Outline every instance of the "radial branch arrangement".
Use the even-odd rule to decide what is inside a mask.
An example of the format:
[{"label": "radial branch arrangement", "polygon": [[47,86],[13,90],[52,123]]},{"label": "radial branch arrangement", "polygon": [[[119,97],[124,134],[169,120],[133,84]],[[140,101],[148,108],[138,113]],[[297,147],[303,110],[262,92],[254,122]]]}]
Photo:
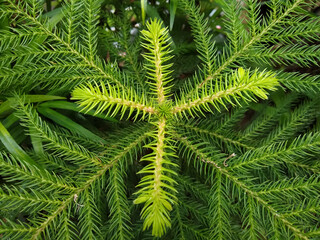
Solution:
[{"label": "radial branch arrangement", "polygon": [[[175,179],[177,174],[176,149],[173,145],[176,135],[171,132],[181,128],[175,124],[184,118],[204,115],[205,112],[211,112],[225,108],[230,104],[234,106],[244,102],[254,101],[258,99],[267,99],[268,92],[275,90],[279,84],[274,74],[267,72],[254,72],[240,68],[227,75],[221,77],[213,84],[206,86],[200,91],[191,96],[191,99],[187,99],[184,94],[172,98],[170,92],[172,77],[170,68],[172,64],[168,63],[172,57],[170,47],[170,40],[167,29],[162,26],[162,22],[158,20],[150,20],[146,25],[146,30],[142,30],[142,46],[146,51],[143,55],[146,61],[144,66],[147,70],[147,79],[152,93],[147,96],[136,96],[119,93],[119,87],[101,84],[94,86],[90,84],[81,86],[73,91],[72,99],[77,100],[80,105],[89,110],[96,108],[96,113],[106,112],[108,116],[115,116],[119,113],[123,117],[129,108],[128,118],[135,113],[134,119],[144,119],[146,114],[150,115],[148,119],[155,127],[154,133],[150,136],[154,139],[147,147],[153,151],[140,160],[149,163],[138,173],[143,176],[137,188],[135,204],[145,203],[141,211],[141,216],[144,220],[144,229],[152,227],[152,234],[156,236],[162,236],[171,225],[170,214],[173,205],[177,204],[176,189],[177,182]],[[200,159],[205,163],[217,165],[210,160]]]},{"label": "radial branch arrangement", "polygon": [[[316,5],[315,1],[263,1],[268,12],[261,12],[261,1],[254,0],[240,1],[233,0],[221,1],[226,39],[222,47],[216,44],[208,19],[193,0],[170,1],[177,2],[181,12],[186,14],[191,37],[200,62],[193,74],[177,77],[178,45],[163,21],[157,18],[146,21],[136,39],[132,40],[128,32],[131,26],[117,19],[121,30],[108,32],[117,43],[116,55],[122,54],[124,67],[99,55],[102,43],[97,40],[106,33],[99,25],[101,0],[79,0],[61,1],[61,8],[57,18],[43,13],[43,1],[27,0],[23,1],[3,0],[0,4],[0,92],[5,96],[18,88],[27,94],[14,93],[0,103],[0,238],[17,240],[24,239],[104,239],[120,240],[160,238],[165,239],[318,239],[320,226],[320,165],[318,160],[320,153],[319,114],[320,75],[281,70],[274,65],[307,67],[320,64],[319,16],[305,13]],[[47,95],[37,95],[39,90],[47,91]]]}]

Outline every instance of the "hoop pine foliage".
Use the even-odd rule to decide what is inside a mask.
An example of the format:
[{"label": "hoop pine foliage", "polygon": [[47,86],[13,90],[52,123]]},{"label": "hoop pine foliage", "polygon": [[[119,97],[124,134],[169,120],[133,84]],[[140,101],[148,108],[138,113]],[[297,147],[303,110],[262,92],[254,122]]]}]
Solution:
[{"label": "hoop pine foliage", "polygon": [[[44,12],[43,1],[29,0],[19,1],[1,0],[0,5],[1,28],[0,43],[0,91],[3,96],[0,108],[0,174],[1,178],[0,201],[0,233],[2,239],[275,239],[320,239],[320,163],[319,102],[320,82],[318,74],[288,71],[289,67],[313,69],[319,65],[320,19],[309,11],[318,3],[304,0],[281,1],[273,0],[263,2],[268,10],[262,14],[261,1],[249,0],[242,1],[228,0],[221,4],[227,39],[221,48],[217,45],[208,20],[193,0],[178,0],[179,11],[186,15],[193,38],[193,45],[201,62],[193,73],[184,78],[179,77],[176,57],[188,48],[178,47],[161,18],[148,18],[135,40],[129,35],[130,23],[115,16],[109,18],[121,26],[119,32],[101,30],[99,14],[102,0],[77,0],[63,1],[55,18]],[[125,67],[120,67],[119,61],[107,61],[100,56],[103,36],[121,45],[109,50],[117,59],[121,50]]]}]

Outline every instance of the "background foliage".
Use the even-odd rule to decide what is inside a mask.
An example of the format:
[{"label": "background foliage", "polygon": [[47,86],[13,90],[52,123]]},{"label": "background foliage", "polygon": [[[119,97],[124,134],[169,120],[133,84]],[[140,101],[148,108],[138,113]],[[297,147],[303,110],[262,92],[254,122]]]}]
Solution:
[{"label": "background foliage", "polygon": [[319,157],[320,149],[319,99],[320,83],[319,76],[320,36],[319,4],[315,1],[294,0],[246,1],[196,1],[190,0],[172,1],[122,1],[84,0],[56,1],[26,0],[20,1],[0,0],[0,182],[0,235],[4,239],[320,239]]}]

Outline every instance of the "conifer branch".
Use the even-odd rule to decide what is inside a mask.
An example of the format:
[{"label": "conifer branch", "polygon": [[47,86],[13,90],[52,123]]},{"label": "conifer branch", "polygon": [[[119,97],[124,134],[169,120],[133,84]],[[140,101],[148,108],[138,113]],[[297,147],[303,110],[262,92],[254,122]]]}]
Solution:
[{"label": "conifer branch", "polygon": [[[231,183],[236,185],[239,187],[240,191],[243,191],[260,204],[276,218],[285,226],[289,229],[297,236],[301,238],[306,240],[308,239],[304,233],[301,230],[294,226],[288,220],[284,215],[279,214],[275,208],[270,205],[263,199],[259,196],[257,192],[253,191],[246,183],[232,174],[232,173],[225,169],[220,167],[216,164],[217,165],[213,165],[215,170],[219,172],[228,178],[231,182]],[[191,145],[190,146],[187,139],[183,139],[182,142],[187,145],[189,145],[190,150],[197,156],[199,157],[194,160],[196,161],[200,161],[200,159],[199,158],[203,159],[207,163],[208,163],[212,162],[210,158],[208,157],[207,153],[204,153],[197,147]]]},{"label": "conifer branch", "polygon": [[290,117],[286,118],[283,122],[279,124],[280,126],[276,129],[270,132],[270,134],[266,137],[265,142],[267,144],[283,141],[290,138],[300,132],[307,127],[317,114],[318,105],[320,100],[316,99],[315,100],[302,102],[290,115]]},{"label": "conifer branch", "polygon": [[214,59],[217,54],[215,45],[212,39],[212,35],[209,33],[208,20],[205,18],[203,13],[200,13],[200,8],[195,5],[194,1],[186,0],[181,1],[185,9],[188,16],[189,21],[192,26],[192,30],[196,45],[200,55],[200,59],[201,59],[206,68],[206,71],[201,71],[205,73],[205,76],[211,75],[214,68]]},{"label": "conifer branch", "polygon": [[275,90],[275,88],[278,84],[277,80],[272,74],[263,72],[259,73],[256,71],[250,76],[248,72],[239,67],[238,71],[231,75],[230,79],[217,81],[215,84],[205,89],[202,93],[197,93],[188,101],[184,95],[172,109],[172,113],[181,116],[187,112],[192,115],[192,112],[204,110],[207,111],[212,112],[210,105],[212,105],[215,109],[220,110],[220,105],[226,107],[225,104],[229,103],[233,105],[239,104],[240,106],[239,99],[246,102],[255,100],[255,95],[265,100],[268,94],[267,90]]},{"label": "conifer branch", "polygon": [[280,194],[284,192],[290,192],[294,194],[300,194],[301,191],[307,191],[315,189],[316,190],[320,184],[318,176],[315,176],[308,179],[304,178],[295,178],[288,180],[282,180],[275,182],[268,182],[256,188],[259,189],[258,194],[263,195],[268,195],[271,193],[276,194]]},{"label": "conifer branch", "polygon": [[51,37],[56,41],[58,42],[67,49],[70,53],[74,54],[81,59],[86,64],[97,71],[98,73],[102,75],[107,79],[109,79],[120,86],[125,89],[126,87],[117,79],[116,79],[111,75],[106,72],[105,71],[102,67],[98,60],[99,59],[91,59],[84,55],[84,54],[64,40],[54,32],[53,32],[44,25],[39,19],[29,15],[29,14],[19,7],[23,7],[21,5],[17,5],[10,1],[9,2],[10,6],[14,9],[14,13],[20,14],[20,15],[24,16],[27,20],[31,22],[40,30],[46,35]]},{"label": "conifer branch", "polygon": [[[0,238],[16,240],[25,239],[148,239],[153,237],[195,239],[263,239],[311,239],[319,237],[320,185],[320,165],[318,160],[320,146],[318,100],[320,81],[316,71],[308,69],[311,65],[319,65],[319,36],[318,31],[319,15],[311,13],[316,1],[297,0],[287,1],[272,0],[262,3],[257,0],[228,0],[215,6],[206,19],[207,5],[201,2],[201,8],[192,0],[181,0],[182,9],[188,14],[186,19],[174,10],[177,0],[170,2],[171,23],[174,14],[178,21],[171,34],[160,19],[165,15],[163,3],[142,6],[149,16],[153,15],[138,35],[140,17],[137,10],[140,6],[132,3],[122,10],[123,20],[119,20],[121,3],[106,5],[98,0],[71,0],[52,5],[36,0],[3,0],[0,5],[0,92],[4,95],[0,101],[0,173],[2,184],[0,191]],[[51,95],[70,96],[89,114],[78,114],[77,106],[66,98]],[[197,67],[196,54],[203,63],[192,77],[188,77]],[[27,94],[40,94],[10,97],[16,89]],[[173,66],[171,44],[178,57]],[[118,122],[106,116],[122,119]],[[39,114],[50,120],[45,122]],[[101,7],[104,14],[98,15]]]},{"label": "conifer branch", "polygon": [[[79,198],[80,200],[82,198],[81,205],[80,203],[76,203],[77,206],[78,204],[79,212],[79,220],[78,224],[80,229],[80,234],[81,238],[86,239],[94,239],[96,238],[101,239],[102,237],[101,230],[101,218],[99,210],[96,205],[94,197],[97,197],[95,193],[92,191],[94,191],[91,187],[87,187],[89,188],[84,189]],[[74,202],[78,200],[74,198]]]},{"label": "conifer branch", "polygon": [[142,39],[147,43],[142,43],[142,45],[148,52],[143,55],[147,62],[144,67],[149,71],[147,72],[148,78],[153,82],[149,82],[151,89],[157,95],[157,99],[159,106],[166,100],[166,95],[169,91],[170,87],[166,86],[171,81],[170,76],[171,72],[169,69],[173,64],[163,64],[173,58],[169,54],[171,53],[169,41],[168,29],[162,27],[162,23],[157,20],[146,23],[147,30],[143,30],[141,33],[142,35]]},{"label": "conifer branch", "polygon": [[130,212],[128,204],[128,200],[126,196],[126,190],[125,183],[123,177],[123,169],[122,172],[118,163],[110,170],[110,178],[108,186],[108,191],[107,195],[108,199],[108,203],[110,210],[110,227],[108,231],[111,240],[120,240],[131,239],[133,235],[131,234],[132,229],[130,226]]},{"label": "conifer branch", "polygon": [[[118,24],[117,28],[122,29],[121,33],[115,32],[111,32],[106,33],[109,38],[110,46],[114,42],[118,42],[122,51],[123,59],[126,63],[124,67],[127,71],[127,74],[130,74],[138,83],[146,93],[149,89],[148,83],[144,80],[145,76],[146,69],[142,68],[142,64],[139,61],[139,53],[141,50],[140,48],[139,35],[135,36],[134,40],[132,40],[132,36],[130,33],[131,24],[128,21],[129,15],[128,17],[125,11],[121,11],[121,16],[116,16],[112,13],[109,17],[114,21],[114,24]],[[120,49],[115,49],[115,54],[119,54]],[[111,36],[108,35],[111,34]]]},{"label": "conifer branch", "polygon": [[185,124],[181,124],[183,127],[196,133],[200,135],[207,135],[211,137],[209,138],[216,138],[220,143],[220,141],[228,145],[230,144],[235,146],[238,147],[243,148],[247,150],[254,150],[255,148],[246,144],[241,141],[231,139],[221,134],[219,134],[211,130],[212,131],[198,127],[193,126],[195,125]]},{"label": "conifer branch", "polygon": [[[222,154],[220,153],[213,150],[215,149],[210,149],[210,150],[205,148],[201,150],[198,148],[207,144],[202,142],[201,140],[202,143],[197,143],[193,141],[192,141],[191,137],[179,134],[175,131],[175,138],[181,143],[183,151],[181,155],[187,158],[189,166],[191,163],[192,165],[191,159],[196,158],[195,167],[197,167],[200,173],[203,174],[211,176],[211,172],[205,172],[208,171],[214,171],[211,169],[219,169],[221,168],[218,163],[220,159],[221,162]],[[206,151],[211,152],[215,157],[215,159],[211,158],[211,159],[207,158],[205,154],[203,153]],[[212,168],[207,168],[207,166],[209,166]]]},{"label": "conifer branch", "polygon": [[28,193],[25,189],[13,187],[9,188],[8,186],[4,186],[0,191],[1,206],[3,206],[9,210],[9,209],[14,208],[18,206],[25,211],[30,211],[32,208],[32,211],[36,212],[46,208],[50,206],[51,207],[57,205],[61,203],[59,200],[55,199],[50,199],[39,191],[32,191],[32,193]]},{"label": "conifer branch", "polygon": [[320,142],[318,134],[310,134],[298,137],[290,144],[286,142],[275,143],[265,147],[259,148],[253,151],[249,151],[237,160],[230,168],[234,171],[238,171],[242,169],[249,168],[254,168],[264,166],[270,166],[284,161],[289,164],[297,165],[301,167],[305,167],[310,170],[316,172],[320,171],[310,166],[292,160],[292,157],[295,156],[299,159],[303,156],[307,157],[311,153],[317,153]]},{"label": "conifer branch", "polygon": [[167,228],[171,226],[169,213],[172,209],[172,205],[176,202],[174,194],[176,191],[172,185],[176,183],[171,177],[164,174],[177,174],[170,169],[170,165],[174,166],[175,164],[171,162],[168,158],[171,154],[165,150],[171,147],[167,146],[166,131],[166,118],[162,118],[156,123],[157,127],[157,130],[152,137],[156,140],[148,146],[154,152],[146,156],[141,161],[152,161],[138,173],[147,175],[142,178],[138,186],[142,188],[136,192],[138,196],[134,202],[136,204],[145,203],[140,216],[144,219],[144,230],[152,226],[152,233],[156,236],[162,236]]},{"label": "conifer branch", "polygon": [[288,6],[286,10],[282,12],[277,16],[276,16],[268,22],[267,23],[261,31],[255,35],[247,42],[227,57],[222,59],[220,65],[212,74],[208,76],[196,86],[196,88],[192,90],[189,94],[193,94],[192,93],[197,91],[202,88],[207,86],[207,82],[214,80],[225,70],[233,63],[238,59],[244,55],[248,50],[257,43],[267,34],[277,26],[291,13],[303,3],[304,3],[304,0],[294,0],[296,1],[292,2],[290,6]]},{"label": "conifer branch", "polygon": [[224,177],[221,174],[221,172],[217,171],[215,176],[213,180],[213,184],[210,193],[211,198],[209,201],[209,211],[210,227],[211,231],[210,236],[213,239],[229,239],[232,237],[229,230],[230,226],[229,217],[229,199],[227,199],[227,195]]},{"label": "conifer branch", "polygon": [[259,141],[257,141],[257,138],[262,138],[269,134],[273,127],[275,127],[282,115],[286,112],[288,108],[292,107],[297,100],[298,96],[295,94],[291,94],[285,97],[276,107],[271,107],[267,106],[262,112],[245,130],[241,135],[239,141],[244,142],[252,142],[253,146],[258,146]]},{"label": "conifer branch", "polygon": [[127,117],[128,119],[133,113],[133,111],[136,111],[134,119],[137,119],[141,111],[142,113],[142,120],[146,114],[151,115],[157,112],[153,106],[143,94],[139,95],[131,89],[130,91],[126,92],[122,92],[119,88],[115,88],[108,84],[107,87],[101,82],[100,86],[96,85],[88,84],[85,86],[81,86],[75,89],[72,94],[72,100],[78,100],[79,105],[83,107],[83,110],[89,111],[96,107],[96,114],[101,113],[107,110],[106,116],[115,116],[119,111],[121,114],[121,119],[125,114],[127,109],[130,110]]},{"label": "conifer branch", "polygon": [[97,24],[99,20],[99,1],[95,0],[86,0],[83,5],[84,9],[84,24],[79,23],[81,24],[79,25],[83,27],[83,32],[85,33],[83,36],[84,42],[86,43],[85,46],[88,50],[88,56],[91,62],[93,62],[95,56],[96,56],[97,36],[96,38],[97,32]]},{"label": "conifer branch", "polygon": [[20,111],[20,117],[23,122],[29,127],[33,128],[39,137],[43,139],[48,142],[45,147],[54,149],[59,152],[60,152],[60,156],[64,156],[65,160],[69,160],[77,163],[78,164],[82,163],[86,165],[93,164],[97,166],[101,166],[101,164],[97,157],[90,153],[82,146],[74,143],[72,144],[68,139],[64,139],[60,137],[54,133],[49,129],[47,125],[38,115],[32,108],[33,107],[26,105],[25,107],[22,102],[21,102],[18,111]]},{"label": "conifer branch", "polygon": [[16,239],[20,239],[24,237],[30,237],[34,229],[28,225],[24,225],[15,223],[15,222],[9,220],[3,221],[1,218],[0,223],[0,234],[5,235],[3,236],[10,237]]},{"label": "conifer branch", "polygon": [[42,191],[56,191],[71,192],[76,189],[74,186],[62,179],[57,176],[53,175],[46,171],[41,171],[36,167],[30,165],[28,166],[24,165],[20,166],[21,162],[14,158],[7,155],[2,155],[1,153],[0,158],[0,171],[2,176],[9,181],[21,181],[22,185],[24,184],[32,186],[37,186],[38,189],[42,189]]},{"label": "conifer branch", "polygon": [[186,238],[186,236],[184,226],[182,219],[182,218],[178,204],[174,209],[173,212],[173,216],[174,216],[172,220],[173,224],[174,229],[175,228],[177,233],[176,236],[180,238],[178,239],[185,240]]},{"label": "conifer branch", "polygon": [[250,189],[246,184],[242,182],[235,177],[227,173],[226,172],[225,170],[221,170],[233,183],[237,185],[254,200],[258,202],[260,204],[276,218],[286,227],[289,229],[298,237],[305,240],[309,240],[308,239],[304,232],[292,225],[292,223],[288,221],[286,217],[283,215],[278,213],[278,211],[274,208],[266,201],[260,197],[259,197],[257,193],[251,190]]},{"label": "conifer branch", "polygon": [[71,46],[72,43],[73,45],[75,38],[75,32],[77,29],[77,25],[80,23],[76,21],[79,21],[77,12],[78,14],[79,5],[80,1],[75,0],[71,0],[71,1],[66,2],[65,8],[66,6],[67,11],[65,11],[66,21],[63,22],[64,25],[65,23],[65,28],[66,42]]},{"label": "conifer branch", "polygon": [[78,196],[86,190],[90,188],[90,186],[100,179],[104,174],[118,162],[121,160],[135,148],[140,142],[145,140],[145,139],[149,134],[150,133],[145,133],[137,138],[134,142],[123,151],[118,154],[112,158],[109,162],[109,163],[103,165],[103,167],[94,174],[88,178],[85,182],[63,201],[60,206],[39,225],[34,231],[31,239],[36,239],[50,226],[61,213],[71,205],[75,198],[75,196]]},{"label": "conifer branch", "polygon": [[60,225],[56,228],[59,229],[59,230],[57,234],[57,238],[60,239],[60,238],[75,239],[77,238],[77,234],[78,234],[75,224],[71,221],[71,218],[72,216],[70,212],[67,212],[67,210],[63,210],[63,211],[60,217],[61,218],[60,223]]}]

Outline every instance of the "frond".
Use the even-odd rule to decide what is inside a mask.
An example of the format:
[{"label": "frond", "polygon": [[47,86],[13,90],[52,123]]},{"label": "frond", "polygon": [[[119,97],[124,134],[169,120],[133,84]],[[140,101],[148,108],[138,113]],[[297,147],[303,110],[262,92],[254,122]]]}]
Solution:
[{"label": "frond", "polygon": [[75,223],[72,222],[72,217],[71,213],[64,209],[60,217],[60,223],[58,227],[57,226],[58,231],[56,237],[56,239],[62,240],[65,239],[78,239],[78,231],[76,227]]},{"label": "frond", "polygon": [[[228,22],[231,35],[229,33],[230,39],[234,39],[232,42],[236,44],[234,48],[227,46],[223,51],[218,60],[219,63],[210,76],[196,83],[196,87],[189,92],[189,95],[192,95],[200,89],[207,86],[207,82],[214,81],[223,73],[230,71],[230,68],[239,66],[236,62],[242,62],[245,66],[245,60],[249,58],[255,47],[263,46],[264,42],[267,42],[268,36],[275,36],[275,32],[276,30],[280,31],[286,28],[283,24],[291,14],[296,14],[299,16],[304,13],[303,6],[309,6],[313,4],[313,2],[307,3],[303,0],[297,0],[288,2],[275,1],[271,1],[269,5],[271,9],[272,14],[269,16],[260,20],[257,17],[257,13],[249,12],[249,21],[254,22],[261,22],[261,28],[258,24],[254,24],[257,28],[253,30],[251,27],[250,35],[246,34],[246,31],[243,32],[242,21],[246,21],[240,17],[241,7],[231,7],[237,5],[236,1],[232,1],[232,4],[223,4],[223,10],[230,13],[229,18],[233,20]],[[245,1],[248,4],[247,9],[257,4],[257,1]],[[239,44],[237,36],[241,36],[244,41]],[[297,21],[301,21],[301,17],[296,17]],[[293,22],[288,21],[289,25]]]},{"label": "frond", "polygon": [[176,183],[170,175],[177,175],[171,168],[175,166],[175,165],[170,158],[175,156],[172,151],[173,147],[170,143],[170,139],[167,135],[168,133],[166,120],[163,118],[156,123],[157,129],[153,134],[154,141],[146,146],[154,152],[144,156],[141,160],[151,162],[138,173],[144,175],[137,187],[142,187],[134,194],[138,195],[134,202],[136,204],[145,203],[140,216],[144,219],[144,230],[152,226],[152,234],[161,237],[165,232],[165,230],[171,226],[170,219],[170,211],[172,210],[172,206],[176,201],[175,193],[176,191],[173,185]]},{"label": "frond", "polygon": [[298,99],[298,96],[295,94],[290,94],[278,100],[278,104],[276,104],[276,107],[266,106],[262,111],[246,128],[241,135],[239,141],[254,144],[252,145],[257,146],[259,141],[256,139],[264,139],[273,129],[279,122],[279,121],[283,115],[288,113],[288,111],[295,103]]},{"label": "frond", "polygon": [[196,44],[197,49],[200,55],[200,58],[206,70],[201,70],[206,76],[210,76],[214,68],[214,60],[217,55],[217,50],[213,41],[212,36],[209,32],[208,21],[205,17],[203,13],[200,12],[200,8],[196,6],[194,0],[183,0],[181,2],[185,10],[188,15],[188,20],[192,28],[191,27],[193,34],[194,40]]},{"label": "frond", "polygon": [[33,188],[37,188],[38,192],[40,190],[44,192],[49,192],[53,193],[58,192],[64,192],[69,193],[75,190],[75,186],[59,176],[49,172],[45,170],[41,171],[36,167],[29,165],[24,164],[20,161],[7,154],[0,154],[0,163],[1,167],[0,169],[2,177],[8,182],[16,182],[14,183],[21,186],[21,187],[25,186],[29,186]]},{"label": "frond", "polygon": [[320,76],[318,75],[312,76],[308,74],[304,74],[296,73],[297,72],[289,73],[283,72],[276,75],[276,76],[283,85],[289,89],[296,92],[306,94],[306,95],[319,93],[320,89]]},{"label": "frond", "polygon": [[307,135],[300,136],[294,139],[290,144],[287,142],[282,142],[276,143],[259,148],[253,151],[249,151],[240,157],[231,159],[229,163],[230,168],[234,171],[240,172],[241,171],[247,172],[247,170],[251,169],[255,169],[267,166],[271,166],[278,163],[283,162],[290,164],[296,165],[300,168],[303,168],[307,171],[315,172],[319,172],[319,169],[313,167],[312,161],[307,164],[304,163],[303,160],[307,161],[308,158],[309,162],[319,151],[318,147],[319,145],[319,134],[305,134]]},{"label": "frond", "polygon": [[267,72],[259,72],[255,71],[252,75],[249,75],[249,71],[240,68],[231,75],[226,75],[227,79],[221,79],[214,84],[209,85],[203,88],[201,92],[196,92],[195,95],[191,96],[191,101],[182,95],[179,99],[176,100],[176,104],[172,109],[172,113],[181,117],[190,114],[191,116],[198,115],[198,112],[203,113],[203,111],[212,112],[211,106],[219,111],[221,107],[221,105],[226,108],[226,104],[239,105],[241,101],[255,101],[257,97],[264,99],[267,99],[268,90],[275,90],[278,82],[273,73]]},{"label": "frond", "polygon": [[190,121],[186,123],[181,125],[188,134],[196,134],[205,141],[213,144],[220,148],[225,149],[230,153],[234,152],[239,153],[237,152],[242,152],[245,150],[251,150],[255,148],[244,141],[238,140],[234,133],[230,130],[221,132],[215,122],[208,120],[204,120],[198,123]]},{"label": "frond", "polygon": [[34,229],[26,224],[22,224],[21,222],[17,223],[14,222],[9,219],[0,219],[0,234],[2,235],[3,239],[9,240],[10,239],[17,239],[30,238],[33,230],[35,230]]},{"label": "frond", "polygon": [[108,83],[106,87],[102,81],[99,86],[96,82],[96,85],[88,84],[85,86],[81,86],[75,89],[72,93],[72,100],[78,100],[78,104],[83,107],[82,111],[89,111],[95,108],[96,114],[106,112],[106,116],[114,117],[116,114],[120,113],[122,119],[126,114],[127,110],[130,110],[127,114],[127,120],[134,113],[134,119],[137,119],[141,111],[142,115],[140,118],[144,119],[146,114],[150,118],[151,114],[157,113],[153,103],[149,101],[147,97],[142,92],[139,96],[132,88],[130,91],[123,91],[119,88],[113,87]]},{"label": "frond", "polygon": [[91,61],[95,59],[97,47],[97,43],[98,27],[97,25],[99,21],[99,17],[100,1],[96,0],[87,0],[83,2],[82,15],[82,19],[80,19],[80,25],[79,27],[82,34],[79,36],[81,37],[84,44],[82,46],[84,51]]},{"label": "frond", "polygon": [[[244,27],[243,20],[241,16],[241,13],[243,9],[242,5],[243,3],[236,1],[231,1],[229,0],[224,2],[223,7],[222,5],[225,15],[226,13],[225,23],[227,31],[228,29],[227,36],[230,42],[231,47],[231,51],[235,52],[239,51],[244,44],[248,42],[248,36],[246,31]],[[251,29],[251,33],[253,36],[256,35],[256,31],[254,28],[259,24],[253,23],[250,24]],[[250,20],[253,22],[257,20],[256,18],[257,14],[254,12],[250,11],[251,16]],[[257,8],[253,8],[256,10],[257,12]],[[248,4],[249,6],[253,4]],[[254,7],[253,5],[252,8]]]},{"label": "frond", "polygon": [[175,137],[179,142],[178,148],[178,152],[181,157],[186,160],[188,166],[194,168],[201,175],[207,178],[211,178],[215,175],[213,174],[216,169],[220,169],[223,165],[223,161],[227,158],[227,155],[215,148],[210,144],[200,139],[195,137],[194,134],[187,134],[180,132],[175,132]]},{"label": "frond", "polygon": [[79,220],[78,224],[80,231],[80,239],[93,239],[93,240],[97,239],[97,240],[102,238],[101,230],[101,218],[99,210],[96,204],[96,202],[94,198],[98,196],[93,192],[95,191],[89,188],[86,188],[80,195],[78,199],[76,199],[76,208],[78,208],[79,214]]},{"label": "frond", "polygon": [[11,186],[3,186],[0,190],[0,197],[1,201],[0,208],[9,211],[16,209],[20,209],[21,212],[26,212],[33,213],[40,212],[41,210],[53,208],[62,203],[58,199],[52,196],[50,198],[41,192],[33,189],[30,193],[24,189],[20,187],[19,188]]},{"label": "frond", "polygon": [[162,27],[162,23],[158,20],[153,20],[145,24],[148,29],[141,32],[143,41],[142,46],[148,51],[142,55],[146,60],[144,66],[147,70],[147,76],[150,81],[149,84],[150,88],[157,97],[158,104],[162,104],[165,100],[166,96],[169,92],[170,88],[168,85],[172,80],[170,76],[172,72],[170,69],[173,63],[166,63],[173,57],[169,54],[171,53],[170,46],[170,40],[168,34],[168,29]]},{"label": "frond", "polygon": [[228,183],[225,178],[220,172],[216,172],[216,174],[212,182],[212,187],[210,193],[211,199],[210,197],[209,204],[210,202],[209,208],[210,230],[211,230],[210,237],[212,239],[231,239],[231,232],[229,229],[231,228],[230,221],[230,210],[231,206],[230,200],[228,196],[228,190],[229,188]]},{"label": "frond", "polygon": [[[319,98],[320,86],[318,70],[309,68],[320,64],[318,3],[314,0],[267,1],[249,0],[203,1],[185,0],[133,2],[90,0],[41,1],[37,0],[0,0],[0,157],[0,238],[11,240],[30,239],[108,239],[115,240],[144,239],[225,239],[229,240],[250,239],[295,239],[310,240],[319,238],[320,214],[320,132]],[[137,35],[141,22],[141,11],[151,17]],[[174,17],[176,26],[169,31],[164,25],[170,21],[171,28]],[[178,4],[181,11],[174,11]],[[173,61],[173,54],[179,56]]]},{"label": "frond", "polygon": [[[117,78],[113,71],[107,70],[111,67],[106,65],[101,60],[94,55],[96,51],[97,34],[96,26],[98,14],[98,1],[73,1],[67,4],[64,11],[66,17],[70,15],[70,11],[74,10],[73,14],[84,10],[89,12],[84,15],[84,20],[79,23],[80,19],[73,15],[70,19],[64,20],[63,25],[64,30],[60,32],[56,27],[50,25],[41,14],[38,8],[40,4],[33,1],[24,1],[17,4],[12,1],[5,1],[5,6],[2,10],[14,17],[18,23],[22,23],[22,27],[12,28],[12,33],[6,30],[5,35],[11,37],[6,37],[1,39],[4,52],[4,66],[0,73],[1,83],[6,84],[1,86],[2,91],[11,89],[13,85],[20,85],[22,89],[29,90],[38,86],[43,87],[59,87],[70,88],[79,84],[87,79],[106,79],[125,88],[122,80]],[[82,38],[85,45],[75,44],[74,34],[75,29],[81,29],[82,26],[83,31]],[[14,55],[8,49],[18,49],[22,49],[23,54]],[[13,61],[17,62],[12,66],[6,64]],[[37,34],[28,35],[29,32]],[[93,9],[87,9],[89,5]]]},{"label": "frond", "polygon": [[264,141],[264,143],[269,144],[273,142],[278,142],[286,140],[290,140],[293,137],[307,129],[314,121],[315,117],[320,114],[317,111],[319,104],[319,100],[315,99],[316,100],[311,100],[303,102],[286,118],[283,120],[275,130],[271,131]]},{"label": "frond", "polygon": [[130,213],[129,204],[128,200],[126,196],[126,188],[124,180],[124,173],[117,164],[109,171],[110,176],[109,180],[107,197],[108,199],[108,203],[110,210],[110,223],[108,231],[108,239],[121,240],[132,239],[132,229],[130,225]]}]

